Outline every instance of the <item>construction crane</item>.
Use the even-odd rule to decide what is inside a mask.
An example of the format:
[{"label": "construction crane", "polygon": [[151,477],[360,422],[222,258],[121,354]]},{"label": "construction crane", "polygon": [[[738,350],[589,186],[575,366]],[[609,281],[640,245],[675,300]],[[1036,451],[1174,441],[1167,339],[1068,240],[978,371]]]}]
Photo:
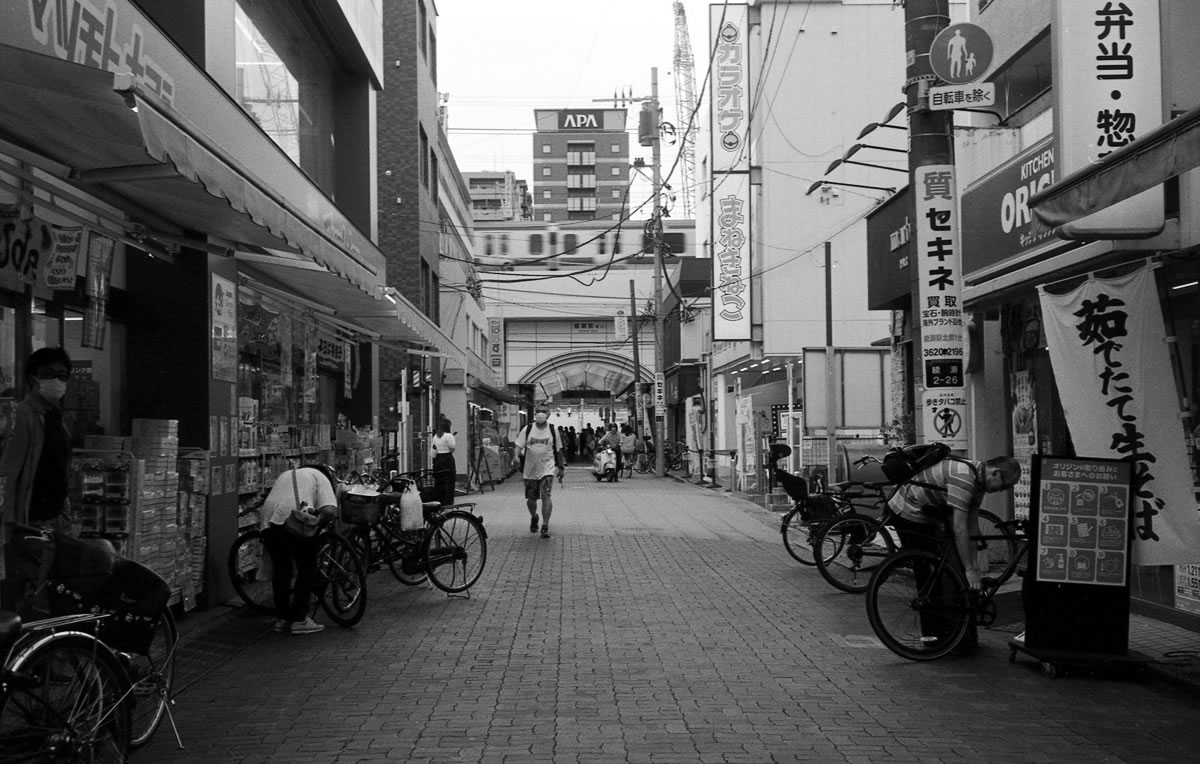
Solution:
[{"label": "construction crane", "polygon": [[681,0],[674,0],[675,34],[673,64],[678,125],[677,138],[680,154],[679,166],[681,170],[680,185],[685,219],[694,219],[695,194],[694,183],[694,150],[697,131],[693,115],[696,105],[694,62],[688,30],[685,9]]}]

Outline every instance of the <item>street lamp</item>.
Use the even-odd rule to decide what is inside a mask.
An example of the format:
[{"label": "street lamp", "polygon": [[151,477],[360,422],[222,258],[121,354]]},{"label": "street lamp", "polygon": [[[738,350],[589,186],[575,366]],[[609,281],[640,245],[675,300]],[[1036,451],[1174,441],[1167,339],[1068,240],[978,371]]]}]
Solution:
[{"label": "street lamp", "polygon": [[840,186],[871,189],[885,191],[893,195],[896,191],[896,187],[883,187],[871,185],[850,183],[827,181],[829,180],[819,180],[810,185],[805,194],[806,196],[810,195],[819,189],[825,186]]}]

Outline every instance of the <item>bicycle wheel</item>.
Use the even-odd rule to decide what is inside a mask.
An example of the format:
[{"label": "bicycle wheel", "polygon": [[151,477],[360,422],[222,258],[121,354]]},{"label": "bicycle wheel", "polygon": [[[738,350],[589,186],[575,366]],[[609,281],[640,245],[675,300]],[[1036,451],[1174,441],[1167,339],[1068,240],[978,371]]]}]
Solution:
[{"label": "bicycle wheel", "polygon": [[386,535],[384,543],[388,549],[387,560],[391,572],[394,578],[406,586],[418,586],[428,579],[422,553],[423,531],[403,531],[393,528]]},{"label": "bicycle wheel", "polygon": [[1018,552],[1018,542],[1015,535],[1010,528],[1001,525],[1000,517],[986,510],[980,510],[978,514],[980,534],[984,536],[1003,536],[1003,539],[987,539],[987,548],[979,556],[978,564],[984,565],[980,575],[985,577],[998,578]]},{"label": "bicycle wheel", "polygon": [[646,473],[649,469],[650,463],[645,452],[639,452],[636,456],[633,463],[633,468],[637,473],[642,474]]},{"label": "bicycle wheel", "polygon": [[896,545],[887,529],[880,527],[875,519],[853,513],[847,513],[823,526],[816,540],[815,548],[820,550],[815,559],[817,569],[830,584],[843,591],[851,593],[865,593],[871,575],[876,567],[888,556],[896,551]]},{"label": "bicycle wheel", "polygon": [[373,529],[368,526],[358,525],[351,527],[343,536],[359,556],[364,568],[369,573],[380,562],[374,553],[374,549],[378,542]]},{"label": "bicycle wheel", "polygon": [[972,614],[967,585],[961,573],[932,553],[920,550],[907,550],[893,555],[876,569],[867,591],[867,614],[873,630],[883,644],[899,656],[913,661],[928,661],[943,657],[955,649],[965,637]]},{"label": "bicycle wheel", "polygon": [[230,550],[227,569],[235,591],[245,604],[257,612],[275,614],[275,609],[271,580],[257,581],[258,568],[263,552],[261,532],[258,528],[240,533]]},{"label": "bicycle wheel", "polygon": [[132,683],[131,735],[130,746],[135,749],[145,744],[153,735],[167,710],[167,706],[170,702],[175,663],[175,650],[178,639],[177,627],[170,611],[165,609],[156,626],[149,650],[144,654],[128,654],[127,670]]},{"label": "bicycle wheel", "polygon": [[109,763],[125,762],[129,748],[130,730],[129,704],[122,701],[129,688],[128,676],[111,650],[95,639],[84,635],[66,633],[44,637],[21,651],[7,667],[21,678],[6,685],[9,693],[0,699],[0,762],[80,761]]},{"label": "bicycle wheel", "polygon": [[336,533],[328,532],[322,535],[317,557],[318,579],[317,590],[321,606],[333,621],[342,627],[350,627],[359,622],[365,613],[367,597],[366,574],[357,552],[346,539]]},{"label": "bicycle wheel", "polygon": [[803,512],[801,508],[797,507],[788,512],[781,521],[781,532],[785,548],[794,559],[802,564],[810,566],[816,565],[814,554],[815,532],[813,525],[802,519]]},{"label": "bicycle wheel", "polygon": [[459,593],[471,587],[481,575],[487,559],[487,535],[481,520],[471,513],[460,510],[444,512],[427,531],[423,546],[423,556],[431,582],[440,589],[448,593]]}]

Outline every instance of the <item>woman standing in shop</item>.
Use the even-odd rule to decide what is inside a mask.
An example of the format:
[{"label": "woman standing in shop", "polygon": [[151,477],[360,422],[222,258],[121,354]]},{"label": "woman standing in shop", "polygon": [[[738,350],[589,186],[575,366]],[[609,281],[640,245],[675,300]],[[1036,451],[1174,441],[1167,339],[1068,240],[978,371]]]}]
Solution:
[{"label": "woman standing in shop", "polygon": [[433,463],[438,499],[444,505],[450,505],[455,503],[455,491],[456,463],[453,455],[456,445],[454,434],[450,431],[451,421],[444,417],[440,419],[438,429],[432,441],[432,448],[434,452]]}]

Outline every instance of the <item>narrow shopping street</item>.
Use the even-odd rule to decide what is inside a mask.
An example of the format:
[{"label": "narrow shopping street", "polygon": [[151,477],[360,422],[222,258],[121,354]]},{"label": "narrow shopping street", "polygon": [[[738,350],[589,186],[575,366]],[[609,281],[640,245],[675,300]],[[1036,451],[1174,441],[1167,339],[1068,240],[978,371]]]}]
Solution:
[{"label": "narrow shopping street", "polygon": [[640,474],[612,485],[595,483],[585,468],[573,467],[556,493],[551,539],[530,535],[518,479],[512,478],[482,496],[473,496],[490,532],[488,565],[469,599],[451,599],[431,588],[406,589],[384,572],[371,575],[368,614],[359,627],[300,637],[270,633],[270,622],[223,607],[184,618],[176,718],[185,748],[178,751],[167,723],[133,762],[206,761],[235,762],[544,762],[997,761],[1030,762],[1182,761],[1200,746],[1197,696],[1152,677],[1134,680],[1076,676],[1048,679],[1027,658],[1008,663],[1007,631],[983,630],[978,654],[925,665],[903,661],[874,641],[860,597],[838,592],[789,557],[780,542],[777,515],[722,491]]}]

